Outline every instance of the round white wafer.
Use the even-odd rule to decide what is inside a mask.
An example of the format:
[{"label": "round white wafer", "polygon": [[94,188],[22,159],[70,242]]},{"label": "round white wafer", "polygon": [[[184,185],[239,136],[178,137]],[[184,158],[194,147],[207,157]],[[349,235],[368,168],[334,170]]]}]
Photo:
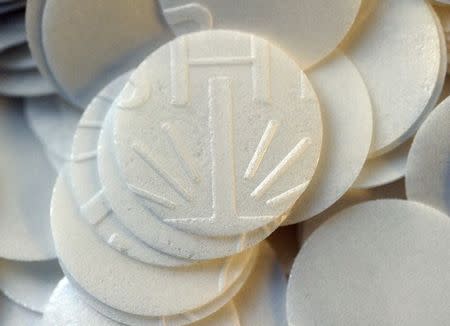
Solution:
[{"label": "round white wafer", "polygon": [[172,34],[164,22],[159,11],[159,7],[156,0],[134,0],[132,6],[121,0],[90,0],[81,5],[78,0],[70,1],[46,0],[41,27],[42,33],[41,40],[42,46],[45,50],[45,58],[53,78],[74,105],[86,107],[92,98],[111,81],[118,76],[134,68],[151,52],[172,38]]},{"label": "round white wafer", "polygon": [[0,98],[0,148],[1,152],[0,163],[0,183],[3,188],[0,200],[0,257],[15,260],[32,261],[54,259],[55,255],[50,228],[49,213],[51,193],[55,177],[53,170],[46,158],[40,144],[26,124],[24,113],[19,103]]},{"label": "round white wafer", "polygon": [[156,223],[202,236],[215,237],[241,236],[269,224],[287,212],[306,189],[317,166],[322,140],[322,127],[319,102],[306,76],[290,57],[267,41],[253,35],[232,31],[217,31],[213,30],[183,36],[157,50],[138,67],[115,103],[113,110],[114,145],[112,149],[116,155],[121,174],[139,204],[132,214],[125,214],[128,208],[122,206],[119,216],[128,227],[145,239],[153,236],[145,231],[142,224],[147,228]]},{"label": "round white wafer", "polygon": [[445,213],[450,216],[450,108],[450,98],[448,98],[436,108],[420,128],[414,140],[408,156],[406,171],[406,189],[408,199],[421,202],[433,207]]},{"label": "round white wafer", "polygon": [[208,0],[160,0],[165,18],[177,35],[210,28],[236,30],[253,33],[259,35],[276,43],[295,57],[297,61],[303,68],[307,68],[318,62],[332,52],[338,45],[350,29],[358,13],[362,0],[317,0],[313,1],[301,0],[285,0],[281,2],[268,0],[248,0],[244,2],[237,0],[220,1]]},{"label": "round white wafer", "polygon": [[322,149],[318,167],[308,188],[296,204],[284,224],[291,224],[300,222],[319,214],[336,202],[352,185],[359,174],[365,162],[371,145],[372,133],[372,111],[370,98],[363,80],[353,64],[344,54],[339,52],[307,73],[321,104],[324,127],[324,135]]},{"label": "round white wafer", "polygon": [[439,211],[419,203],[400,200],[379,200],[363,203],[342,211],[314,232],[303,247],[295,261],[288,284],[287,303],[288,318],[290,325],[355,325],[363,322],[368,325],[447,325],[450,321],[450,312],[448,308],[450,276],[447,272],[450,267],[450,219]]},{"label": "round white wafer", "polygon": [[408,153],[411,147],[412,140],[409,140],[392,151],[378,157],[368,159],[355,182],[352,186],[352,188],[359,189],[367,189],[382,186],[397,181],[405,176]]},{"label": "round white wafer", "polygon": [[[82,211],[82,215],[100,237],[113,248],[120,251],[133,258],[146,263],[162,266],[179,266],[193,263],[194,261],[178,258],[161,253],[146,245],[127,230],[122,225],[108,203],[104,195],[103,186],[98,177],[97,147],[99,136],[105,117],[111,106],[114,99],[128,80],[129,74],[125,74],[111,83],[95,97],[84,112],[74,136],[72,151],[72,159],[70,167],[71,184],[73,188],[74,196]],[[110,241],[115,238],[122,238],[121,243],[127,243],[127,250],[124,252],[122,247],[116,247],[117,241]]]},{"label": "round white wafer", "polygon": [[42,313],[54,288],[63,276],[63,274],[56,260],[39,262],[22,262],[0,259],[0,290],[10,299],[28,309],[37,312]]},{"label": "round white wafer", "polygon": [[372,157],[381,155],[393,149],[410,137],[417,129],[420,123],[426,115],[434,106],[439,96],[445,76],[446,68],[446,56],[445,43],[442,29],[430,4],[424,0],[383,0],[375,1],[371,0],[366,3],[360,16],[361,21],[356,24],[353,36],[350,40],[345,52],[357,67],[366,83],[372,101],[374,116],[374,133],[371,153]]},{"label": "round white wafer", "polygon": [[[58,285],[53,293],[49,303],[46,308],[43,319],[43,326],[76,325],[84,325],[109,326],[124,325],[105,317],[85,303],[85,296],[81,294],[65,277]],[[231,321],[239,321],[236,309],[232,302],[226,306],[205,320],[196,322],[194,326],[204,326],[211,325],[220,326],[237,325],[228,323]],[[172,324],[165,323],[168,326]],[[148,323],[143,325],[149,326]],[[128,324],[131,325],[138,325],[136,324]]]},{"label": "round white wafer", "polygon": [[28,310],[17,304],[16,304],[7,298],[0,292],[0,325],[5,326],[16,326],[20,325],[33,326],[41,326],[42,316],[34,311]]},{"label": "round white wafer", "polygon": [[[235,282],[245,269],[252,255],[252,250],[226,259],[211,261],[187,267],[173,268],[162,268],[146,264],[130,258],[112,249],[100,239],[94,233],[84,221],[80,214],[66,179],[65,168],[56,182],[52,203],[51,215],[52,229],[56,250],[66,272],[86,291],[98,300],[113,308],[132,314],[147,316],[156,316],[177,314],[197,308],[217,298]],[[102,278],[102,282],[97,281]]]}]

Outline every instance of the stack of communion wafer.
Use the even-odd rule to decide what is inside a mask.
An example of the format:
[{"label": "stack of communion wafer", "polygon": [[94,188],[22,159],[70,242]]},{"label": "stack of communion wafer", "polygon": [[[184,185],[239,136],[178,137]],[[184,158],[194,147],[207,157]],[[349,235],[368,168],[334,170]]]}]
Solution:
[{"label": "stack of communion wafer", "polygon": [[[5,98],[0,123],[2,157],[0,185],[4,185],[0,211],[0,292],[0,325],[265,325],[446,325],[450,323],[449,297],[450,193],[450,95],[447,77],[447,8],[444,1],[406,0],[288,0],[284,1],[138,0],[131,3],[116,0],[62,1],[52,0],[26,1],[26,31],[34,63],[57,95],[26,98],[23,108]],[[23,61],[18,55],[11,55],[8,62]]]}]

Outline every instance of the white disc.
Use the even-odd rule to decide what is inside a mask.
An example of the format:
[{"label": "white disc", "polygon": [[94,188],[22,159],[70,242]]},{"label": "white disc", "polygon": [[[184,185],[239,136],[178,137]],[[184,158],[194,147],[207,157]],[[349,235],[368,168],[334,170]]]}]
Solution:
[{"label": "white disc", "polygon": [[29,69],[37,67],[36,66],[26,43],[10,48],[0,53],[0,69],[9,70],[24,70]]},{"label": "white disc", "polygon": [[[70,283],[67,279],[63,279],[58,285],[53,293],[45,312],[43,318],[42,326],[84,325],[109,326],[118,326],[124,324],[116,322],[102,315],[85,303],[85,297],[74,287]],[[205,320],[196,322],[194,326],[206,326],[210,325],[221,326],[235,326],[235,323],[230,323],[230,321],[238,321],[237,310],[232,302]],[[173,324],[166,323],[164,325],[168,326]],[[157,324],[161,325],[159,319]],[[149,323],[143,325],[149,326]],[[130,325],[138,325],[136,324],[127,324]]]},{"label": "white disc", "polygon": [[260,254],[260,248],[253,252],[248,264],[236,281],[222,294],[209,303],[194,310],[187,311],[180,314],[165,316],[153,317],[131,314],[112,308],[102,303],[94,298],[81,288],[68,274],[68,278],[73,286],[83,295],[84,301],[98,312],[111,319],[126,325],[141,326],[158,326],[162,324],[169,326],[179,326],[193,323],[214,315],[220,310],[225,308],[245,284],[254,269],[256,261]]},{"label": "white disc", "polygon": [[21,107],[17,102],[9,101],[4,98],[0,98],[0,149],[1,153],[0,160],[0,183],[3,187],[3,194],[0,198],[0,257],[8,259],[30,261],[54,259],[55,255],[51,233],[49,211],[51,194],[55,176],[53,171],[43,152],[40,144],[26,124],[24,113]]},{"label": "white disc", "polygon": [[39,262],[22,262],[0,259],[0,290],[10,299],[28,309],[39,313],[43,313],[46,304],[53,290],[64,275],[63,274],[56,260]]},{"label": "white disc", "polygon": [[265,40],[253,35],[232,31],[206,31],[183,36],[157,50],[138,67],[117,100],[113,109],[114,151],[123,177],[130,191],[140,202],[138,209],[146,214],[118,214],[125,224],[142,238],[154,237],[149,233],[143,234],[142,216],[149,226],[156,223],[201,236],[214,237],[242,236],[267,225],[287,213],[309,184],[318,162],[322,140],[322,127],[319,102],[306,76],[289,56]]},{"label": "white disc", "polygon": [[331,218],[341,211],[357,204],[373,200],[382,199],[406,199],[405,187],[404,180],[400,180],[388,185],[370,189],[350,189],[343,197],[327,210],[311,219],[306,221],[298,228],[299,232],[299,239],[302,247],[304,243],[314,231]]},{"label": "white disc", "polygon": [[64,101],[60,97],[54,96],[49,97],[27,98],[25,101],[25,109],[27,120],[31,128],[48,152],[52,153],[66,161],[70,161],[70,155],[74,133],[81,116],[81,112]]},{"label": "white disc", "polygon": [[357,205],[343,211],[316,230],[305,244],[296,259],[289,280],[287,298],[287,312],[290,325],[359,325],[363,320],[365,325],[394,325],[398,326],[445,325],[450,324],[450,312],[448,305],[450,294],[447,290],[450,286],[450,276],[448,272],[450,265],[450,219],[439,211],[419,203],[400,200],[378,200]]},{"label": "white disc", "polygon": [[450,216],[450,108],[450,98],[448,98],[436,108],[420,128],[414,140],[410,151],[408,157],[406,172],[406,189],[408,199],[424,203],[441,211]]},{"label": "white disc", "polygon": [[405,176],[408,153],[411,147],[412,140],[409,140],[392,151],[378,157],[372,158],[367,160],[360,174],[352,186],[355,189],[367,189],[382,186],[397,181]]},{"label": "white disc", "polygon": [[371,145],[372,133],[372,114],[371,101],[364,83],[359,73],[351,61],[343,53],[337,53],[307,73],[321,104],[322,117],[324,126],[324,135],[320,161],[314,176],[308,188],[296,204],[284,224],[294,224],[310,218],[322,212],[336,202],[352,185],[358,176],[366,160]]},{"label": "white disc", "polygon": [[237,0],[220,1],[208,0],[159,0],[163,9],[164,15],[167,21],[177,35],[213,28],[218,29],[236,30],[256,34],[278,44],[282,48],[294,56],[297,61],[303,68],[307,68],[318,62],[332,52],[339,44],[350,29],[359,11],[361,0],[287,0],[281,1],[263,0],[248,0],[244,2]]},{"label": "white disc", "polygon": [[43,96],[55,93],[53,86],[35,69],[19,71],[0,71],[0,95],[15,97],[30,97]]},{"label": "white disc", "polygon": [[225,259],[210,261],[192,266],[175,268],[162,268],[142,263],[128,257],[111,248],[100,239],[96,235],[79,215],[79,211],[66,179],[66,168],[57,180],[52,201],[52,229],[56,250],[64,268],[83,289],[98,300],[116,309],[132,314],[147,316],[156,316],[177,314],[197,308],[210,302],[221,295],[225,291],[235,282],[245,269],[252,255],[251,251]]},{"label": "white disc", "polygon": [[21,10],[16,12],[10,13],[3,15],[0,21],[0,52],[1,52],[9,48],[26,42],[24,11]]},{"label": "white disc", "polygon": [[380,0],[366,2],[352,38],[345,52],[357,67],[366,83],[372,101],[374,116],[374,133],[371,153],[372,157],[381,155],[393,149],[410,137],[417,129],[419,123],[435,104],[440,93],[445,76],[446,68],[446,53],[442,30],[435,14],[430,4],[424,0]]},{"label": "white disc", "polygon": [[41,326],[42,316],[39,314],[30,310],[28,310],[17,304],[16,304],[4,296],[0,293],[0,325],[5,326]]},{"label": "white disc", "polygon": [[[82,216],[92,227],[95,231],[108,245],[132,258],[139,260],[145,263],[162,266],[180,266],[194,263],[194,261],[166,255],[153,249],[138,239],[122,225],[108,203],[105,197],[102,184],[99,179],[98,173],[97,146],[101,129],[107,114],[115,98],[128,80],[129,74],[125,74],[111,83],[97,95],[85,110],[74,136],[72,151],[72,157],[70,165],[70,179],[75,199],[82,212]],[[113,238],[121,238],[121,246],[117,247],[118,241],[109,241]],[[127,250],[123,251],[123,244],[127,242]]]},{"label": "white disc", "polygon": [[132,6],[121,0],[93,0],[87,1],[81,5],[78,0],[70,1],[46,0],[42,21],[42,34],[41,38],[42,46],[45,50],[45,55],[52,77],[74,105],[86,107],[92,98],[105,86],[116,77],[134,68],[151,52],[172,38],[172,34],[164,22],[159,11],[157,0],[134,0]]}]

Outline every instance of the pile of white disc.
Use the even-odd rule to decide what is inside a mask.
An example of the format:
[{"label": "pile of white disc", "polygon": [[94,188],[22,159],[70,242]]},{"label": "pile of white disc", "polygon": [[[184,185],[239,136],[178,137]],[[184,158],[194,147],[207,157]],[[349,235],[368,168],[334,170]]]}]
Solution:
[{"label": "pile of white disc", "polygon": [[447,274],[450,262],[450,85],[447,79],[450,9],[444,0],[227,0],[136,0],[131,3],[117,0],[0,0],[0,326],[124,325],[269,326],[352,325],[438,326],[450,324],[450,278]]}]

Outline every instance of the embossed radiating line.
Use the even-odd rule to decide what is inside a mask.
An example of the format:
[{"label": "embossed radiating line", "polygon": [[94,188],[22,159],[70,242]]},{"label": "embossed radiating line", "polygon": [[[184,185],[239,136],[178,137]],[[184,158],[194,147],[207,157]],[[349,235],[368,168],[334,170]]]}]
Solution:
[{"label": "embossed radiating line", "polygon": [[221,220],[236,216],[235,179],[233,139],[232,98],[231,80],[226,77],[215,77],[209,79],[208,95],[209,97],[209,127],[211,135],[210,144],[210,148],[212,160],[212,200],[213,204],[214,218]]},{"label": "embossed radiating line", "polygon": [[140,157],[158,174],[178,193],[184,198],[189,201],[191,200],[191,196],[186,189],[182,187],[178,180],[177,180],[162,168],[151,156],[150,152],[146,146],[142,144],[136,142],[132,144],[132,148],[136,154]]},{"label": "embossed radiating line", "polygon": [[258,39],[252,35],[251,38],[251,55],[253,59],[252,74],[253,100],[260,101],[264,103],[269,103],[271,98],[271,50],[268,42],[262,39]]},{"label": "embossed radiating line", "polygon": [[178,131],[172,124],[168,123],[163,123],[161,127],[167,133],[168,137],[180,160],[185,169],[194,182],[198,183],[200,180],[200,175],[195,165],[194,160],[192,156],[189,152],[183,140]]},{"label": "embossed radiating line", "polygon": [[89,121],[81,121],[79,125],[78,124],[78,128],[93,129],[101,129],[103,124],[103,121],[93,121],[87,120]]},{"label": "embossed radiating line", "polygon": [[253,178],[256,174],[259,167],[273,139],[279,126],[279,122],[274,120],[270,120],[262,136],[255,152],[249,164],[244,176],[245,179],[249,179]]},{"label": "embossed radiating line", "polygon": [[175,209],[176,205],[175,203],[161,196],[151,193],[148,191],[130,184],[127,184],[128,188],[133,192],[139,196],[145,199],[150,201],[167,208],[171,209]]},{"label": "embossed radiating line", "polygon": [[72,155],[70,159],[74,162],[82,162],[94,159],[97,157],[97,151],[93,150],[95,151],[86,152],[76,155]]},{"label": "embossed radiating line", "polygon": [[189,76],[188,57],[188,53],[187,42],[186,37],[181,37],[175,42],[171,42],[169,46],[170,48],[170,62],[171,84],[171,104],[179,106],[183,106],[188,103],[189,93]]},{"label": "embossed radiating line", "polygon": [[281,194],[274,197],[266,202],[267,205],[270,206],[274,207],[289,200],[295,199],[296,200],[307,188],[310,182],[311,181],[308,181],[286,191]]},{"label": "embossed radiating line", "polygon": [[252,197],[258,198],[264,194],[282,174],[284,174],[291,165],[305,152],[312,142],[309,137],[304,137],[306,138],[301,139],[297,144],[288,154],[257,187],[251,194]]},{"label": "embossed radiating line", "polygon": [[86,202],[80,208],[82,215],[86,217],[91,225],[97,225],[101,222],[112,212],[112,208],[110,207],[109,203],[104,196],[103,188],[93,196]]},{"label": "embossed radiating line", "polygon": [[120,252],[122,252],[128,250],[130,247],[126,240],[118,234],[117,233],[113,233],[109,238],[108,240],[108,244],[112,247]]}]

